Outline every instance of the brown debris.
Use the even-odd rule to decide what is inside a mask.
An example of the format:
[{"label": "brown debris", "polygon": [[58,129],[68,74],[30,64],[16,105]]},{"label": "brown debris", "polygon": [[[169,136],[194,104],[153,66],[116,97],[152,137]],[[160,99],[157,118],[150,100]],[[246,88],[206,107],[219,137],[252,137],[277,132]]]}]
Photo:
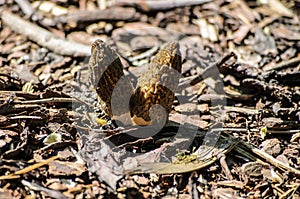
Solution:
[{"label": "brown debris", "polygon": [[4,23],[8,26],[14,31],[28,37],[42,46],[44,46],[55,52],[59,54],[71,56],[86,56],[90,54],[90,50],[89,47],[84,45],[73,42],[67,41],[65,39],[59,38],[42,28],[23,20],[22,18],[7,11],[5,11],[1,13],[1,17]]},{"label": "brown debris", "polygon": [[113,7],[108,9],[102,10],[92,10],[94,11],[80,10],[75,12],[71,12],[67,14],[60,15],[55,17],[54,21],[55,21],[56,25],[61,24],[69,24],[76,27],[81,23],[85,23],[85,24],[93,22],[102,20],[111,21],[116,21],[120,20],[129,21],[134,21],[138,19],[138,16],[135,16],[136,12],[135,13],[135,9],[131,8],[115,7]]},{"label": "brown debris", "polygon": [[[0,60],[0,198],[238,198],[299,198],[300,156],[300,103],[300,36],[299,1],[277,0],[256,1],[194,0],[132,0],[100,1],[83,0],[77,1],[57,0],[40,1],[16,0],[12,1],[1,1]],[[150,128],[136,126],[112,119],[101,109],[96,93],[90,85],[88,61],[91,50],[89,45],[99,38],[113,48],[124,67],[119,72],[135,87],[139,76],[145,74],[148,65],[165,42],[178,42],[182,60],[182,67],[178,88],[174,90],[174,102],[170,105],[166,125],[156,133]],[[128,104],[121,91],[117,97],[120,102]],[[107,86],[102,88],[101,98],[106,96]],[[106,85],[111,85],[110,79],[105,77]],[[167,93],[161,91],[160,98]],[[168,62],[167,58],[158,63]],[[150,93],[158,90],[156,86]]]}]

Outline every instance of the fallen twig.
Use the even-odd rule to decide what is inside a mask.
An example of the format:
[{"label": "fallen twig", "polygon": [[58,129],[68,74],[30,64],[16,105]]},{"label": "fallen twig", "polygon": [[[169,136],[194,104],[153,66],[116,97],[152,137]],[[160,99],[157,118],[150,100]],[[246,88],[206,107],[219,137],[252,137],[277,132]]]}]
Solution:
[{"label": "fallen twig", "polygon": [[15,103],[26,104],[33,104],[48,103],[71,103],[75,100],[72,98],[60,98],[52,97],[54,98],[50,98],[35,100],[33,100],[21,101]]},{"label": "fallen twig", "polygon": [[23,12],[27,17],[30,17],[34,12],[34,10],[31,6],[30,2],[27,0],[14,0],[19,6]]},{"label": "fallen twig", "polygon": [[27,181],[26,180],[22,180],[21,183],[25,186],[26,186],[31,190],[38,191],[42,191],[46,193],[46,194],[52,198],[54,198],[67,199],[68,197],[61,193],[61,192],[47,188],[44,187],[36,183]]},{"label": "fallen twig", "polygon": [[195,5],[206,3],[212,1],[210,0],[129,0],[131,1],[125,0],[115,0],[116,4],[128,5],[132,5],[136,4],[136,5],[140,6],[141,9],[145,11],[162,10],[166,10],[178,7],[186,6],[190,6]]},{"label": "fallen twig", "polygon": [[55,18],[56,24],[79,23],[84,23],[97,21],[102,20],[116,20],[129,21],[127,20],[133,21],[138,19],[136,15],[135,17],[136,12],[135,9],[131,8],[114,7],[104,10],[91,10],[93,11],[87,10],[80,10],[75,12],[71,12],[67,14],[60,15]]},{"label": "fallen twig", "polygon": [[8,11],[3,11],[1,14],[2,22],[14,31],[27,37],[31,40],[37,43],[41,46],[45,47],[56,53],[61,55],[72,56],[88,56],[90,53],[90,46],[85,45],[70,41],[63,38],[59,38],[59,37],[44,29],[34,24],[29,22],[14,14]]},{"label": "fallen twig", "polygon": [[300,61],[300,57],[297,57],[293,58],[287,61],[283,61],[276,65],[272,67],[265,69],[265,71],[279,70],[291,67],[295,67],[299,65]]},{"label": "fallen twig", "polygon": [[43,166],[57,159],[58,158],[57,154],[56,156],[54,156],[39,163],[37,163],[33,165],[27,167],[18,171],[17,171],[13,174],[6,175],[2,176],[0,176],[0,180],[11,179],[17,178],[21,176],[18,176],[29,172],[33,170]]},{"label": "fallen twig", "polygon": [[268,162],[274,166],[288,171],[298,175],[300,175],[300,171],[294,168],[284,164],[284,163],[276,159],[270,155],[250,145],[245,142],[241,142],[242,147],[244,147],[260,157]]}]

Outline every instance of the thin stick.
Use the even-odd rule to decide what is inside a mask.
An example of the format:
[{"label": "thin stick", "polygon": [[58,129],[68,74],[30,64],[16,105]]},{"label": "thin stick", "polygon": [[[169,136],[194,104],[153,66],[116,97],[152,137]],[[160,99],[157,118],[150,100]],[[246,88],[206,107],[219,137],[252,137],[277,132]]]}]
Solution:
[{"label": "thin stick", "polygon": [[74,23],[86,23],[93,22],[101,20],[106,20],[106,21],[110,20],[117,21],[117,20],[128,21],[128,20],[133,21],[138,19],[136,15],[136,13],[135,9],[131,8],[116,7],[112,7],[104,10],[91,10],[93,11],[87,10],[82,10],[71,12],[67,14],[60,15],[54,18],[56,24],[63,23],[61,24]]},{"label": "thin stick", "polygon": [[284,164],[284,163],[276,159],[270,155],[248,144],[244,142],[241,142],[241,144],[249,150],[250,150],[255,154],[264,159],[271,164],[276,167],[278,167],[285,170],[289,171],[298,175],[300,175],[300,171],[294,168]]},{"label": "thin stick", "polygon": [[289,60],[280,62],[280,63],[276,65],[265,70],[266,71],[279,70],[291,67],[295,67],[299,65],[300,61],[300,57],[297,57],[293,58]]},{"label": "thin stick", "polygon": [[140,6],[140,8],[144,10],[145,11],[162,10],[166,10],[178,7],[187,6],[197,5],[209,2],[212,0],[128,0],[116,0],[116,5],[131,5],[136,4]]},{"label": "thin stick", "polygon": [[14,103],[25,104],[36,104],[51,103],[70,103],[74,101],[74,99],[72,98],[58,98],[55,97],[51,98],[43,99],[35,100],[19,101]]},{"label": "thin stick", "polygon": [[27,167],[18,171],[17,171],[13,174],[8,175],[0,176],[0,180],[11,179],[19,178],[21,176],[18,176],[29,172],[33,170],[43,166],[50,163],[51,162],[57,159],[59,157],[56,155],[41,162]]},{"label": "thin stick", "polygon": [[1,14],[2,22],[14,31],[27,37],[31,40],[37,43],[41,46],[45,47],[56,53],[61,55],[72,56],[86,56],[90,55],[90,46],[85,45],[70,41],[63,38],[59,38],[59,37],[44,29],[34,24],[29,22],[14,14],[8,11],[3,11]]}]

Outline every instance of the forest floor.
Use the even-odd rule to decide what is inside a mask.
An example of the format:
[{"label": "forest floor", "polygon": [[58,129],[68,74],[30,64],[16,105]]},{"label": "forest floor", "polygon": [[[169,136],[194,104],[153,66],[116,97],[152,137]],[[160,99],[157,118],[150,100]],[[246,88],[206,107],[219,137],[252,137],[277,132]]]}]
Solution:
[{"label": "forest floor", "polygon": [[[77,1],[61,0],[34,1],[29,0],[0,0],[0,198],[195,198],[300,198],[300,13],[300,1],[278,0],[237,1],[217,0],[114,0],[81,0]],[[110,85],[99,85],[103,90],[97,93],[89,81],[96,70],[89,67],[92,43],[100,38],[115,51],[120,59],[124,73],[134,88],[140,75],[145,73],[151,59],[165,43],[176,41],[179,45],[182,66],[178,86],[173,90],[175,98],[165,126],[157,130],[118,122],[107,116],[97,101]],[[119,100],[127,102],[124,96],[116,96]],[[162,93],[157,97],[163,97],[166,93]]]}]

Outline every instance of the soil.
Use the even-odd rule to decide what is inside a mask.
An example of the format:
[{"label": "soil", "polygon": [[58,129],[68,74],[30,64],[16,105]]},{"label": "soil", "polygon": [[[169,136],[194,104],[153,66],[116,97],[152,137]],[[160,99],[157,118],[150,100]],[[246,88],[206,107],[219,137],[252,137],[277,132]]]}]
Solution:
[{"label": "soil", "polygon": [[[191,0],[157,0],[107,1],[81,0],[77,1],[61,0],[38,1],[26,0],[1,0],[0,6],[0,198],[294,198],[300,198],[300,18],[300,1],[278,0],[263,1]],[[99,104],[98,95],[90,80],[91,72],[88,64],[91,53],[91,45],[99,38],[117,52],[123,66],[124,76],[135,88],[139,77],[147,71],[152,58],[164,44],[171,41],[179,43],[182,65],[179,83],[172,91],[175,98],[165,125],[157,129],[147,126],[138,126],[121,119],[106,115]],[[111,97],[113,109],[113,97],[126,102],[127,98],[119,94]],[[162,97],[167,93],[161,92],[158,97]]]}]

